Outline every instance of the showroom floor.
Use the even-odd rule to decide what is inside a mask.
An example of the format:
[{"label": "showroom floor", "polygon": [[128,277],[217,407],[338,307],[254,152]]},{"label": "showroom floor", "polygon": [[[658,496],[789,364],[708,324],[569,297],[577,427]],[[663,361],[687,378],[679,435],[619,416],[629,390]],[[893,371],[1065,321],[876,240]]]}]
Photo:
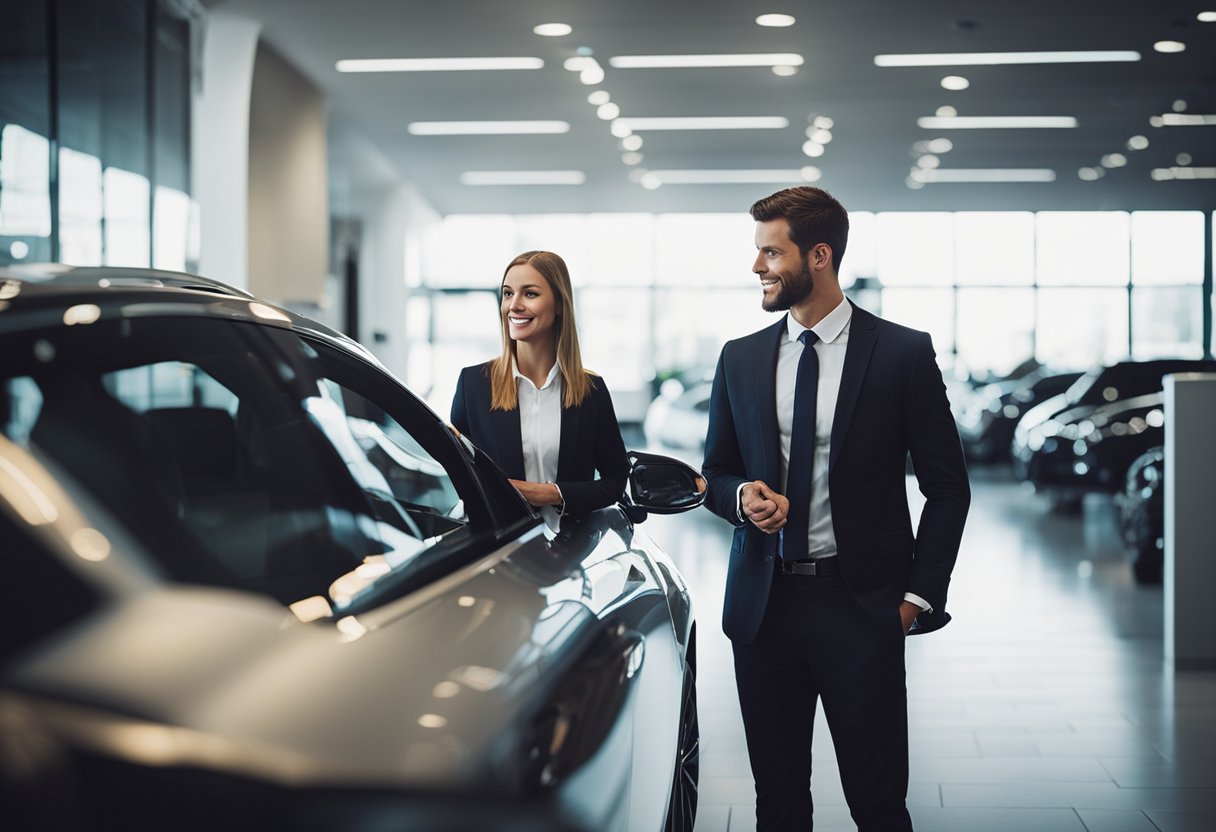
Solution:
[{"label": "showroom floor", "polygon": [[[955,621],[939,633],[909,640],[907,655],[911,732],[910,812],[919,832],[1206,832],[1216,829],[1216,673],[1170,673],[1162,668],[1162,589],[1134,585],[1110,501],[1090,497],[1081,514],[1061,515],[1050,512],[1047,503],[1001,475],[973,471],[974,499],[948,605]],[[753,790],[735,691],[730,647],[719,627],[729,528],[704,510],[690,515],[651,518],[645,528],[673,555],[692,586],[699,624],[699,691],[702,746],[698,832],[754,829]],[[814,743],[816,820],[819,832],[854,829],[845,806],[828,733],[820,712]]]}]

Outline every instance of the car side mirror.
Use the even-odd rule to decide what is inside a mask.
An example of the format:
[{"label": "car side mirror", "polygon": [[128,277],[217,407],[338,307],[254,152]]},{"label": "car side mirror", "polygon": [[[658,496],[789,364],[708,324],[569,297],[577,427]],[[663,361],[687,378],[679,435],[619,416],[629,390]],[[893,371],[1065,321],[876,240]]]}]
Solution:
[{"label": "car side mirror", "polygon": [[630,472],[628,478],[628,493],[633,505],[645,511],[657,514],[676,514],[699,507],[705,501],[707,490],[706,481],[696,469],[676,458],[637,451],[629,451]]}]

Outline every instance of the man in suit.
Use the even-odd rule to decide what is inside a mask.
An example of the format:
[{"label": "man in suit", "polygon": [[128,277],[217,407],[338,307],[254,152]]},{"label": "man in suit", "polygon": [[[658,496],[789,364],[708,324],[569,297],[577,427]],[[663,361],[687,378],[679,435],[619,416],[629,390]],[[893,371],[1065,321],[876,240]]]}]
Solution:
[{"label": "man in suit", "polygon": [[[947,589],[971,497],[961,447],[929,335],[886,321],[850,304],[839,287],[838,272],[848,237],[848,215],[840,203],[818,187],[797,187],[778,192],[752,206],[758,254],[752,270],[760,279],[763,309],[789,312],[772,326],[724,345],[713,384],[704,466],[710,510],[735,525],[724,601],[724,630],[733,643],[736,678],[756,793],[758,830],[811,830],[811,735],[817,703],[822,700],[852,818],[862,832],[911,831],[907,808],[908,740],[903,638],[910,632],[927,632],[945,625]],[[905,472],[908,456],[926,502],[914,535],[906,493]]]}]

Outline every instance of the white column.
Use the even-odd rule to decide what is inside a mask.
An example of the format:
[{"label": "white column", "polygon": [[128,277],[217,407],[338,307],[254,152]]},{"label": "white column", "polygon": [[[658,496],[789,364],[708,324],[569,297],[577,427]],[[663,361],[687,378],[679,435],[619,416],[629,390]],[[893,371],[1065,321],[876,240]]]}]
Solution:
[{"label": "white column", "polygon": [[210,12],[205,19],[201,65],[201,89],[194,98],[192,124],[193,188],[198,205],[200,234],[199,269],[201,274],[241,288],[248,288],[248,189],[249,123],[251,87],[260,23],[221,12]]},{"label": "white column", "polygon": [[1213,594],[1216,589],[1216,438],[1216,373],[1179,373],[1164,377],[1165,419],[1165,468],[1164,653],[1175,669],[1216,669],[1216,632],[1211,611]]}]

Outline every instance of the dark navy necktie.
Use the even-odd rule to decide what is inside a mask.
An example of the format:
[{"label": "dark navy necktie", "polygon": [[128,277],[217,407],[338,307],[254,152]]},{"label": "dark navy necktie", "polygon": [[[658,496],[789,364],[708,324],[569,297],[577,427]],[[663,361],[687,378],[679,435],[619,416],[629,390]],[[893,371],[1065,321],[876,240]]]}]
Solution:
[{"label": "dark navy necktie", "polygon": [[809,518],[815,447],[816,413],[819,364],[814,345],[820,338],[808,328],[798,338],[804,346],[798,363],[791,429],[790,454],[787,473],[786,496],[789,502],[789,511],[782,535],[782,559],[788,561],[806,559],[808,555]]}]

